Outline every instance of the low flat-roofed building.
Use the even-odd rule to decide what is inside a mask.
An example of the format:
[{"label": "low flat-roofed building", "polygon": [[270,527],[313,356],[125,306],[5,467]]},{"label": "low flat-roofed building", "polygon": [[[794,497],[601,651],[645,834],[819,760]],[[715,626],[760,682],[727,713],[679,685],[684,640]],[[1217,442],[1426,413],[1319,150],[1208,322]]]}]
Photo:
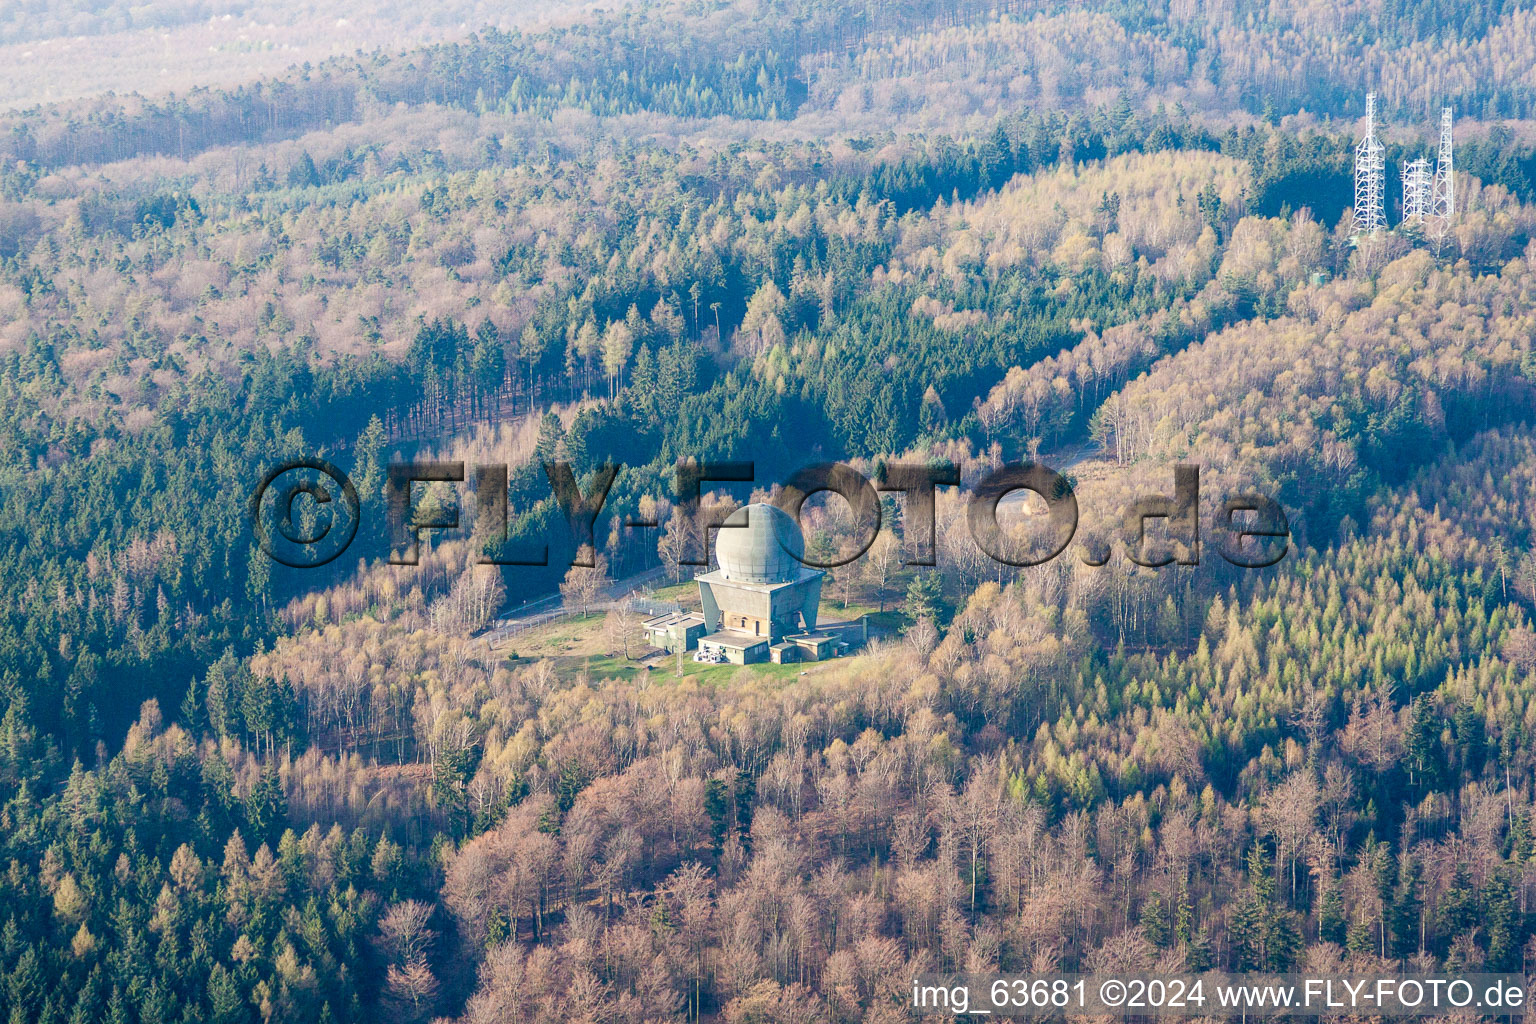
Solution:
[{"label": "low flat-roofed building", "polygon": [[722,630],[703,636],[699,641],[696,660],[738,664],[750,664],[769,660],[770,642],[767,637],[762,637],[731,630]]},{"label": "low flat-roofed building", "polygon": [[681,612],[671,612],[645,620],[642,627],[650,644],[668,653],[693,650],[705,632],[705,621],[700,614]]},{"label": "low flat-roofed building", "polygon": [[814,632],[787,634],[770,648],[770,660],[776,663],[808,662],[821,661],[841,656],[852,650],[863,646],[867,639],[867,627],[862,617],[856,622],[826,623]]},{"label": "low flat-roofed building", "polygon": [[818,661],[834,656],[840,637],[834,632],[815,632],[787,635],[783,640],[795,646],[799,653],[799,660]]}]

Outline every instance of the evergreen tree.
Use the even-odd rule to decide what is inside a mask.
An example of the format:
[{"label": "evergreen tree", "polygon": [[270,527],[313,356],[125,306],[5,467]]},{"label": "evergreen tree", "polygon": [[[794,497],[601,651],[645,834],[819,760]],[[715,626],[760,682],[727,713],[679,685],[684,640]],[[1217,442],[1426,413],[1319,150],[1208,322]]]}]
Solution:
[{"label": "evergreen tree", "polygon": [[1185,961],[1189,969],[1194,972],[1202,972],[1210,970],[1214,963],[1211,939],[1207,929],[1203,927],[1195,932],[1185,950]]},{"label": "evergreen tree", "polygon": [[222,964],[214,964],[209,973],[207,986],[210,1024],[248,1024],[250,1019],[249,1010],[234,978]]},{"label": "evergreen tree", "polygon": [[1486,968],[1491,971],[1519,971],[1522,966],[1522,954],[1528,930],[1525,926],[1518,906],[1514,882],[1507,870],[1499,869],[1492,875],[1485,889],[1483,921],[1487,928],[1488,946]]},{"label": "evergreen tree", "polygon": [[1166,948],[1172,940],[1173,930],[1170,924],[1168,903],[1161,894],[1154,891],[1147,896],[1142,905],[1140,917],[1140,925],[1147,940],[1158,948]]},{"label": "evergreen tree", "polygon": [[1439,767],[1444,760],[1439,749],[1441,719],[1432,706],[1428,696],[1421,694],[1411,704],[1404,734],[1404,762],[1409,774],[1410,785],[1417,795],[1437,788]]},{"label": "evergreen tree", "polygon": [[1345,947],[1348,952],[1356,954],[1372,955],[1378,952],[1374,936],[1370,925],[1367,921],[1357,919],[1351,922],[1348,929]]},{"label": "evergreen tree", "polygon": [[562,456],[565,431],[558,415],[550,412],[545,414],[541,420],[534,455],[536,462],[545,463],[556,461]]},{"label": "evergreen tree", "polygon": [[1470,873],[1465,863],[1458,863],[1454,869],[1451,881],[1442,895],[1439,902],[1436,932],[1447,941],[1477,926],[1479,922],[1478,902],[1471,881]]},{"label": "evergreen tree", "polygon": [[1298,962],[1304,945],[1298,916],[1290,910],[1273,908],[1267,923],[1264,969],[1276,973],[1285,973],[1294,969]]},{"label": "evergreen tree", "polygon": [[927,619],[942,626],[946,611],[943,599],[942,580],[938,573],[918,571],[913,577],[908,587],[902,611],[912,623]]},{"label": "evergreen tree", "polygon": [[1231,968],[1236,971],[1249,971],[1263,969],[1265,962],[1264,944],[1266,927],[1264,907],[1251,887],[1246,887],[1233,904],[1228,921],[1228,941]]},{"label": "evergreen tree", "polygon": [[381,454],[387,438],[382,422],[377,415],[373,415],[354,446],[354,468],[353,475],[360,502],[370,505],[380,493],[385,470],[381,462]]},{"label": "evergreen tree", "polygon": [[1193,918],[1193,907],[1190,901],[1188,889],[1182,883],[1178,888],[1174,899],[1172,913],[1174,939],[1179,943],[1188,945],[1194,938]]},{"label": "evergreen tree", "polygon": [[1421,891],[1421,871],[1417,860],[1405,855],[1394,896],[1390,904],[1389,917],[1391,940],[1390,948],[1392,955],[1402,959],[1407,959],[1419,951],[1421,946],[1420,917],[1423,903]]}]

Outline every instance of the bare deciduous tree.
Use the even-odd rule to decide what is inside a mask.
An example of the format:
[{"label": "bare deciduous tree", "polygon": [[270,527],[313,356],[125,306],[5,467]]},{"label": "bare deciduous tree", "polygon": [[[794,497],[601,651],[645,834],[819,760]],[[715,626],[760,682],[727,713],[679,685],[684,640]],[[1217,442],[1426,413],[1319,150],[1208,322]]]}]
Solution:
[{"label": "bare deciduous tree", "polygon": [[407,965],[426,962],[427,955],[436,937],[436,932],[428,925],[434,910],[431,905],[417,900],[408,900],[391,906],[380,923],[380,930],[387,952],[396,964]]},{"label": "bare deciduous tree", "polygon": [[584,616],[608,583],[608,562],[604,555],[593,556],[590,549],[584,549],[585,559],[593,563],[591,567],[572,565],[559,588],[563,600],[567,606],[576,606]]}]

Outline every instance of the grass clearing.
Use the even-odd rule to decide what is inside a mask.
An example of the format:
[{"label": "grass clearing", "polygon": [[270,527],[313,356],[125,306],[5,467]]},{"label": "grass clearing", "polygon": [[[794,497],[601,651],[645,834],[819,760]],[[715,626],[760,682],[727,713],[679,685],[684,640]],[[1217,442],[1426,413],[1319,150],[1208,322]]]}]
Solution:
[{"label": "grass clearing", "polygon": [[[530,629],[513,637],[500,651],[510,664],[517,665],[548,660],[562,677],[570,678],[585,673],[593,679],[632,679],[648,669],[657,680],[676,679],[677,656],[667,654],[653,655],[642,660],[632,655],[646,646],[637,637],[631,644],[631,658],[614,649],[606,630],[606,613],[593,612],[559,620]],[[717,686],[726,684],[741,673],[787,681],[805,674],[818,674],[847,663],[849,659],[836,659],[825,662],[774,664],[770,662],[747,665],[700,663],[692,660],[692,652],[683,654],[682,676]]]}]

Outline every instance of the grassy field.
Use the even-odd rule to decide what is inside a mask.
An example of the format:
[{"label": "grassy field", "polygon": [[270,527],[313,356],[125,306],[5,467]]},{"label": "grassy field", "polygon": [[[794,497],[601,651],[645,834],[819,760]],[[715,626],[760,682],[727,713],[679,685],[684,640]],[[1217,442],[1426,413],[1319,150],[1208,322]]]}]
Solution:
[{"label": "grassy field", "polygon": [[[637,653],[648,649],[636,634],[630,645],[630,658],[614,646],[606,630],[606,613],[593,612],[556,621],[518,634],[501,652],[511,664],[523,664],[548,659],[562,676],[574,676],[584,672],[596,679],[622,678],[630,679],[649,669],[657,678],[675,678],[677,671],[676,655],[656,654],[641,661]],[[741,665],[697,663],[688,652],[682,660],[683,675],[713,684],[723,684],[739,673],[784,679],[831,670],[840,662]],[[823,615],[838,617],[837,612],[824,606]],[[657,600],[677,600],[659,594]]]},{"label": "grassy field", "polygon": [[[548,659],[559,673],[570,678],[584,672],[595,679],[631,679],[648,669],[658,679],[677,677],[677,657],[654,652],[645,643],[638,626],[644,616],[637,616],[630,640],[628,657],[607,628],[607,612],[593,612],[552,622],[515,636],[500,651],[514,665]],[[746,665],[695,663],[690,652],[682,658],[682,675],[719,685],[744,672],[755,677],[787,679],[834,670],[847,659],[820,663],[762,664]],[[845,605],[830,587],[824,591],[819,614],[823,622],[855,621],[861,616],[868,616],[871,638],[894,635],[905,625],[901,616],[890,604],[882,613],[876,604],[854,600]],[[651,600],[676,604],[692,612],[701,608],[697,584],[690,580],[661,587],[646,595]],[[648,657],[640,658],[641,651],[650,652]]]},{"label": "grassy field", "polygon": [[655,601],[676,603],[686,609],[696,610],[700,609],[700,602],[697,584],[690,580],[676,584],[656,589],[651,596]]}]

